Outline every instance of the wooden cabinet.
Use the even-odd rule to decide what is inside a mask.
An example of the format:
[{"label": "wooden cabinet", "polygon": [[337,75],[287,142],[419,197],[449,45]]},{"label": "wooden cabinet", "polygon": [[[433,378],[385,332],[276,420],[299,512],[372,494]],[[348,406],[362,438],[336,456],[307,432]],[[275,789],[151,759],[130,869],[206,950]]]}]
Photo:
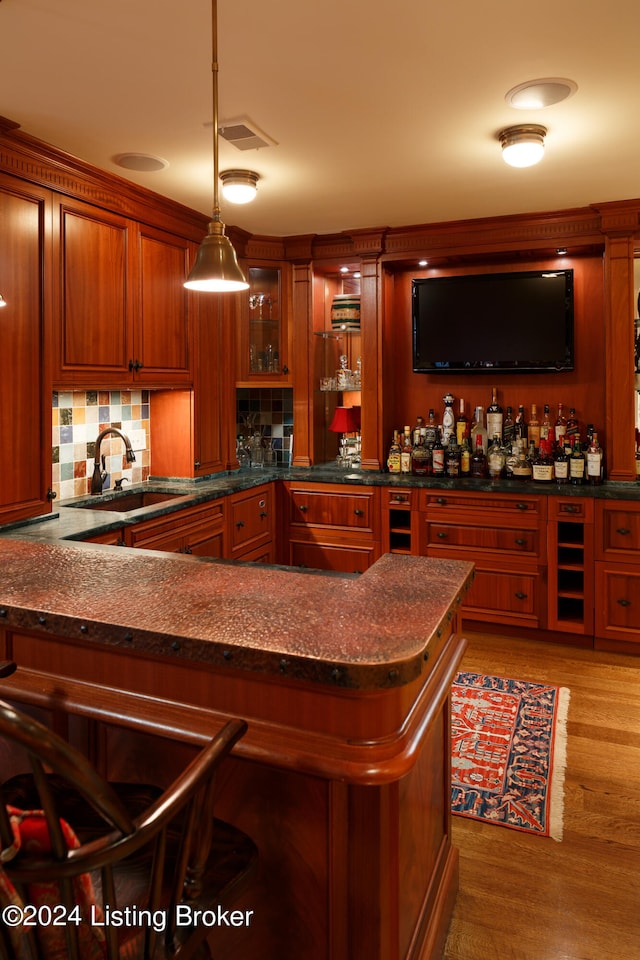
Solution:
[{"label": "wooden cabinet", "polygon": [[476,564],[476,578],[465,599],[462,612],[467,619],[538,628],[545,626],[546,616],[545,576],[546,568],[546,498],[528,494],[491,494],[460,491],[420,491],[422,522],[421,553],[428,556],[470,560]]},{"label": "wooden cabinet", "polygon": [[382,499],[382,548],[384,553],[419,554],[420,522],[420,515],[417,507],[420,491],[403,488],[386,488],[381,491]]},{"label": "wooden cabinet", "polygon": [[284,555],[281,562],[293,565],[353,573],[365,571],[381,554],[379,503],[379,489],[337,484],[297,483],[285,481],[281,484],[283,501],[282,506]]},{"label": "wooden cabinet", "polygon": [[125,535],[126,545],[132,547],[182,553],[189,555],[221,558],[224,554],[224,500],[220,499],[174,513],[127,528]]},{"label": "wooden cabinet", "polygon": [[548,628],[567,633],[592,635],[594,627],[594,565],[593,529],[594,501],[586,497],[549,497],[548,506]]},{"label": "wooden cabinet", "polygon": [[119,546],[125,546],[126,542],[124,528],[118,528],[118,529],[99,534],[89,537],[83,539],[83,542]]},{"label": "wooden cabinet", "polygon": [[49,512],[51,507],[47,494],[51,481],[51,387],[43,346],[50,302],[47,292],[50,275],[45,246],[50,226],[51,199],[49,192],[0,174],[0,292],[7,304],[0,309],[0,339],[3,369],[0,387],[0,523],[7,523]]},{"label": "wooden cabinet", "polygon": [[617,501],[601,500],[596,502],[596,574],[596,605],[595,628],[596,646],[607,647],[614,649],[622,643],[640,643],[640,503],[632,501]]},{"label": "wooden cabinet", "polygon": [[136,223],[122,216],[76,200],[60,199],[54,203],[54,301],[58,323],[53,378],[56,385],[99,386],[174,386],[192,381],[189,302],[183,283],[187,273],[192,251],[188,241]]},{"label": "wooden cabinet", "polygon": [[275,527],[274,504],[274,484],[265,484],[258,487],[236,493],[229,497],[227,503],[228,534],[227,541],[227,558],[234,560],[273,562],[275,555],[274,535]]},{"label": "wooden cabinet", "polygon": [[238,386],[266,386],[289,385],[291,381],[289,366],[289,303],[290,269],[287,264],[274,264],[266,262],[250,264],[245,267],[249,290],[241,295],[240,326],[237,342],[238,349],[236,378]]}]

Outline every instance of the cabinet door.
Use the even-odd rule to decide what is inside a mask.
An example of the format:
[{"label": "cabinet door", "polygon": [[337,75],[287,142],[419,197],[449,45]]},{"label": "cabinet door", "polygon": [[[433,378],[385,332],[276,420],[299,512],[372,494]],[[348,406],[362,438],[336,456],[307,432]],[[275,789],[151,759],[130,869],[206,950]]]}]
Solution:
[{"label": "cabinet door", "polygon": [[268,386],[290,383],[288,363],[288,266],[265,263],[261,265],[249,265],[245,270],[250,289],[242,296],[241,325],[238,340],[237,380],[239,385],[254,385],[262,383]]},{"label": "cabinet door", "polygon": [[0,481],[0,523],[18,520],[50,511],[47,490],[51,482],[51,391],[43,370],[43,348],[45,296],[43,286],[49,279],[44,254],[45,225],[50,222],[50,199],[47,192],[0,175],[0,292],[7,303],[0,311],[0,343],[2,347],[3,374],[0,378]]},{"label": "cabinet door", "polygon": [[596,567],[596,600],[595,629],[596,637],[604,640],[640,643],[640,565],[635,566],[605,562],[597,562]]},{"label": "cabinet door", "polygon": [[54,227],[54,302],[59,324],[53,378],[55,384],[110,385],[127,384],[132,380],[129,366],[133,361],[133,345],[130,319],[133,314],[133,300],[135,293],[135,251],[132,247],[129,221],[79,201],[56,201]]},{"label": "cabinet door", "polygon": [[134,317],[134,348],[133,369],[134,379],[142,383],[158,385],[190,382],[192,378],[190,333],[189,302],[184,283],[189,268],[190,246],[188,241],[147,227],[139,227],[138,239],[139,310]]},{"label": "cabinet door", "polygon": [[229,505],[230,557],[234,559],[252,549],[272,540],[273,532],[272,487],[265,485],[256,490],[245,491],[231,496]]}]

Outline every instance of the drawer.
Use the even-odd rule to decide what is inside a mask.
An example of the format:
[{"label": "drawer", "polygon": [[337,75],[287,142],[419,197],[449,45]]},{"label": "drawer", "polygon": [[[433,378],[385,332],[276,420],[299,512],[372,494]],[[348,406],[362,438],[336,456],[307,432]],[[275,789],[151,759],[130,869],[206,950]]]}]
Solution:
[{"label": "drawer", "polygon": [[595,632],[597,637],[640,643],[640,568],[630,569],[621,564],[603,563],[596,563],[596,617]]},{"label": "drawer", "polygon": [[327,527],[374,533],[374,493],[358,492],[341,493],[291,488],[289,504],[289,521],[292,527],[301,525]]},{"label": "drawer", "polygon": [[541,577],[538,571],[515,572],[498,569],[477,567],[473,583],[464,600],[462,612],[464,618],[498,620],[504,617],[504,622],[519,623],[530,626],[539,626],[542,591]]},{"label": "drawer", "polygon": [[313,569],[325,570],[349,573],[362,573],[374,563],[378,556],[378,552],[373,545],[352,545],[296,541],[292,540],[289,546],[289,563],[293,566],[300,566]]},{"label": "drawer", "polygon": [[478,517],[511,517],[511,523],[514,517],[523,516],[539,519],[546,519],[546,497],[538,497],[534,495],[502,494],[486,492],[456,492],[428,490],[421,493],[421,509],[426,510],[432,519],[438,512],[450,512],[458,514],[467,514]]},{"label": "drawer", "polygon": [[599,502],[596,507],[596,555],[603,559],[618,559],[634,563],[640,563],[640,503],[623,503]]},{"label": "drawer", "polygon": [[553,497],[549,497],[548,510],[548,516],[550,520],[558,519],[565,520],[579,520],[586,523],[592,522],[594,515],[594,501],[591,499],[575,497]]},{"label": "drawer", "polygon": [[273,535],[273,490],[271,486],[264,485],[258,489],[247,491],[233,495],[228,506],[229,526],[229,538],[233,559],[238,551],[243,550],[251,545],[257,546],[262,541],[270,540]]},{"label": "drawer", "polygon": [[383,490],[383,505],[389,508],[404,508],[409,510],[413,509],[415,497],[418,491],[402,489],[387,489]]},{"label": "drawer", "polygon": [[469,550],[476,555],[480,552],[502,553],[537,559],[542,553],[540,530],[536,529],[514,528],[480,525],[458,525],[434,522],[426,520],[426,547],[430,555],[435,555],[434,548],[446,548],[458,551]]}]

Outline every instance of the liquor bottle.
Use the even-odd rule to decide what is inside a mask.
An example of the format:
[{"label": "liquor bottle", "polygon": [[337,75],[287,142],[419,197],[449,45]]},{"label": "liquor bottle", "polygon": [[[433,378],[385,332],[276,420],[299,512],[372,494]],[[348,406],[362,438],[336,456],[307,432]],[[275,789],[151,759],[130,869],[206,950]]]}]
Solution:
[{"label": "liquor bottle", "polygon": [[515,422],[513,418],[512,408],[511,406],[507,406],[503,422],[502,434],[504,445],[510,445],[514,442],[515,436]]},{"label": "liquor bottle", "polygon": [[528,425],[528,442],[530,446],[532,442],[537,449],[540,445],[541,433],[541,429],[540,424],[537,418],[537,408],[536,404],[532,404],[531,409],[531,418]]},{"label": "liquor bottle", "polygon": [[503,435],[503,410],[497,399],[497,387],[492,387],[492,401],[487,410],[487,435],[492,438],[497,434],[501,440]]},{"label": "liquor bottle", "polygon": [[569,454],[570,447],[565,447],[564,443],[560,442],[557,446],[553,457],[554,465],[554,476],[557,484],[565,484],[569,482],[570,457]]},{"label": "liquor bottle", "polygon": [[483,453],[486,455],[487,449],[487,431],[484,424],[484,408],[481,406],[476,406],[475,410],[474,419],[471,430],[471,434],[476,440],[479,433],[481,436]]},{"label": "liquor bottle", "polygon": [[545,403],[543,410],[543,419],[540,428],[540,440],[552,439],[552,427],[550,418],[549,405]]},{"label": "liquor bottle", "polygon": [[459,478],[461,470],[461,455],[460,448],[452,439],[445,451],[445,472],[447,477],[455,479]]},{"label": "liquor bottle", "polygon": [[569,417],[567,420],[566,436],[570,438],[572,437],[579,438],[579,423],[575,415],[575,408],[570,408],[569,413]]},{"label": "liquor bottle", "polygon": [[424,425],[424,420],[422,416],[417,416],[415,425],[413,431],[413,443],[414,447],[418,445],[421,433],[422,428]]},{"label": "liquor bottle", "polygon": [[556,443],[562,446],[567,429],[567,422],[564,416],[564,408],[562,403],[558,403],[558,413],[554,428]]},{"label": "liquor bottle", "polygon": [[436,421],[434,409],[430,407],[426,425],[426,443],[428,447],[433,447],[436,438],[437,428],[437,421]]},{"label": "liquor bottle", "polygon": [[505,458],[499,434],[495,433],[487,455],[487,467],[490,478],[496,480],[501,479],[505,463]]},{"label": "liquor bottle", "polygon": [[462,445],[464,439],[469,439],[470,433],[470,425],[468,419],[465,414],[464,405],[464,400],[460,397],[459,404],[459,411],[458,418],[456,422],[456,437],[458,446]]},{"label": "liquor bottle", "polygon": [[517,457],[512,469],[512,475],[515,480],[522,481],[527,481],[531,480],[532,474],[532,470],[531,463],[527,456],[524,440],[518,437],[517,444]]},{"label": "liquor bottle", "polygon": [[602,483],[602,465],[603,453],[598,440],[598,433],[594,431],[587,451],[586,464],[587,479],[590,484],[595,485]]},{"label": "liquor bottle", "polygon": [[486,476],[486,457],[484,451],[482,434],[478,432],[475,437],[475,446],[473,455],[471,461],[471,477],[483,480]]},{"label": "liquor bottle", "polygon": [[432,453],[432,475],[435,477],[442,477],[445,473],[445,456],[444,447],[441,440],[438,428],[436,428],[436,439],[433,446]]},{"label": "liquor bottle", "polygon": [[515,420],[515,438],[521,438],[524,442],[525,448],[528,441],[528,425],[525,418],[524,406],[519,404],[518,413]]},{"label": "liquor bottle", "polygon": [[411,463],[411,471],[413,475],[422,476],[428,475],[430,466],[430,462],[429,453],[425,443],[424,428],[419,428],[417,442],[414,442]]},{"label": "liquor bottle", "polygon": [[448,446],[452,439],[455,440],[456,430],[455,416],[453,410],[454,397],[448,392],[443,398],[445,406],[442,423],[442,442],[445,447]]},{"label": "liquor bottle", "polygon": [[465,435],[460,446],[460,476],[463,478],[468,478],[471,474],[471,463],[472,453],[469,444],[468,436],[467,438]]},{"label": "liquor bottle", "polygon": [[532,480],[535,482],[549,483],[553,481],[553,461],[549,449],[551,441],[547,439],[541,439],[540,443],[540,447],[532,465]]},{"label": "liquor bottle", "polygon": [[390,446],[387,459],[387,466],[390,473],[399,474],[401,471],[401,447],[400,445],[398,431],[394,430],[393,435],[393,439]]},{"label": "liquor bottle", "polygon": [[410,426],[405,425],[404,430],[404,436],[401,449],[401,473],[411,473],[411,461],[413,449],[412,440],[412,432]]},{"label": "liquor bottle", "polygon": [[573,446],[569,468],[570,476],[570,482],[574,485],[582,485],[585,481],[585,457],[582,451],[579,439],[576,439]]}]

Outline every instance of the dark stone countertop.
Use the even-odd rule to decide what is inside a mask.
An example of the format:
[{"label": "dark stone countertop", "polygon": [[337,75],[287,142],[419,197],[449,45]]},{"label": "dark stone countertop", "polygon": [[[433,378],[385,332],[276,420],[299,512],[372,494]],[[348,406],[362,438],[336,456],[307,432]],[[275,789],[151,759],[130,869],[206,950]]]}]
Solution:
[{"label": "dark stone countertop", "polygon": [[245,565],[124,548],[6,539],[0,540],[0,624],[8,629],[29,631],[131,651],[171,661],[184,658],[228,669],[243,670],[353,689],[379,689],[406,685],[421,674],[429,657],[430,645],[438,642],[473,578],[472,563],[418,557],[385,555],[360,577],[330,576],[259,564]]}]

